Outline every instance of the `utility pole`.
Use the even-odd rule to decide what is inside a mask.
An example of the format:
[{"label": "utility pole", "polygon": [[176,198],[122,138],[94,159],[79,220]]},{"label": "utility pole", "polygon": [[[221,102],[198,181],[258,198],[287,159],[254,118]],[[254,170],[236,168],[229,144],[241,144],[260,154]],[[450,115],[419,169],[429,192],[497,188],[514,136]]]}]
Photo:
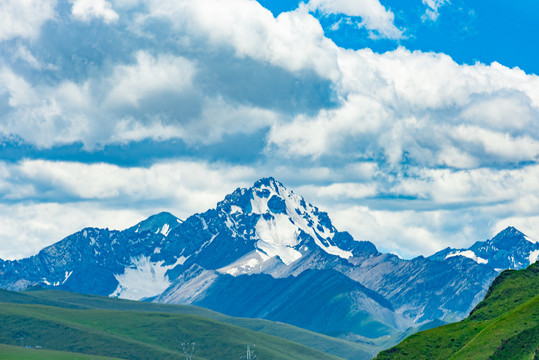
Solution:
[{"label": "utility pole", "polygon": [[[251,349],[251,347],[249,344],[247,347],[247,351],[245,357],[243,356],[242,355],[242,359],[249,360],[256,360],[257,358],[257,357],[254,352],[254,349]],[[256,346],[254,345],[252,345],[253,348]]]},{"label": "utility pole", "polygon": [[183,342],[182,344],[181,342],[183,352],[186,358],[186,360],[191,360],[195,350],[195,342],[189,343]]}]

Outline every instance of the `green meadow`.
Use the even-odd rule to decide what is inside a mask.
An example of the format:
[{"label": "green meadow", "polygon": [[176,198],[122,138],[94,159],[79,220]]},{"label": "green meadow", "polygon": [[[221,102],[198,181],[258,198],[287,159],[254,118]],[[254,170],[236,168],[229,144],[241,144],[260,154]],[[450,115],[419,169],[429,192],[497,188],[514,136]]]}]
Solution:
[{"label": "green meadow", "polygon": [[[61,359],[60,352],[49,355],[51,350],[67,352],[66,358],[73,358],[73,353],[85,360],[84,354],[125,359],[184,359],[180,342],[196,342],[194,359],[237,359],[244,353],[248,345],[254,345],[259,359],[369,359],[376,349],[369,345],[359,344],[318,334],[288,325],[264,320],[236,318],[230,317],[205,309],[193,306],[167,305],[48,290],[37,289],[20,293],[0,290],[0,323],[0,343],[10,345],[0,348],[1,357],[30,358],[37,355],[41,358]],[[9,351],[21,353],[9,356]],[[42,349],[25,349],[37,346]]]}]

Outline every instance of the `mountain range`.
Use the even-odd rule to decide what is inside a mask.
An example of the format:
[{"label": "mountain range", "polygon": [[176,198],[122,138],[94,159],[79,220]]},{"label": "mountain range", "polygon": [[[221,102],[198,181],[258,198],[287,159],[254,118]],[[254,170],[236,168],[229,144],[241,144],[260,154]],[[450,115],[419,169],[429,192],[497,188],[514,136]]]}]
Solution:
[{"label": "mountain range", "polygon": [[490,240],[476,243],[467,249],[445,249],[431,256],[404,260],[395,255],[379,252],[372,242],[355,240],[348,232],[338,231],[333,225],[328,215],[271,177],[258,180],[251,188],[238,188],[207,212],[192,215],[183,221],[166,212],[155,215],[128,229],[121,231],[93,228],[86,228],[42,250],[34,256],[20,260],[0,261],[0,288],[19,291],[35,285],[61,290],[164,303],[198,305],[233,316],[260,318],[284,322],[324,334],[362,341],[396,333],[437,320],[452,321],[462,319],[482,300],[494,278],[504,269],[521,269],[536,261],[539,254],[539,245],[514,228],[509,227]]}]

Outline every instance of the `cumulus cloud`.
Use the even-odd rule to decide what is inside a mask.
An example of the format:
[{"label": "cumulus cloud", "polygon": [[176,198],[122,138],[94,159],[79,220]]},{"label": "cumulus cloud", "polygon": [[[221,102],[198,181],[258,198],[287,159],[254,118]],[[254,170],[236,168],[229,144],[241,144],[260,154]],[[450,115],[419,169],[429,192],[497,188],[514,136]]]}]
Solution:
[{"label": "cumulus cloud", "polygon": [[381,252],[396,252],[400,257],[411,258],[420,255],[430,255],[448,246],[448,244],[457,245],[469,242],[461,238],[463,233],[454,234],[450,237],[442,231],[439,219],[448,214],[441,211],[428,212],[404,211],[396,212],[392,211],[372,209],[365,206],[352,206],[344,209],[334,208],[330,209],[335,227],[349,231],[357,240],[367,240],[373,242]]},{"label": "cumulus cloud", "polygon": [[[81,142],[88,153],[108,144],[127,144],[134,141],[181,139],[193,149],[218,142],[229,136],[258,133],[267,142],[265,152],[245,167],[199,161],[161,161],[147,167],[122,168],[108,164],[87,164],[28,160],[0,166],[0,212],[17,214],[14,228],[3,235],[6,239],[19,234],[35,248],[41,233],[51,242],[68,234],[60,230],[70,219],[51,229],[46,224],[64,208],[78,215],[73,217],[69,233],[84,225],[113,226],[109,220],[113,211],[121,212],[117,227],[127,226],[147,215],[167,209],[182,217],[208,208],[237,186],[247,185],[262,175],[273,175],[295,187],[313,203],[329,211],[341,230],[350,230],[356,238],[371,240],[385,250],[400,250],[403,257],[429,253],[447,245],[464,246],[493,235],[494,230],[513,221],[531,235],[539,233],[534,224],[539,194],[536,183],[539,143],[539,77],[497,63],[460,65],[446,55],[399,49],[378,55],[367,48],[357,51],[341,49],[328,39],[312,11],[362,17],[362,26],[387,37],[403,35],[393,24],[393,14],[375,1],[362,2],[314,0],[276,17],[253,0],[114,0],[111,4],[105,1],[73,2],[72,15],[85,22],[98,18],[108,22],[126,18],[115,26],[96,26],[96,42],[76,53],[53,54],[59,69],[76,63],[71,72],[49,72],[32,43],[13,44],[16,53],[2,56],[0,68],[0,135],[40,149]],[[24,21],[14,16],[19,25],[0,28],[0,40],[37,37],[43,23],[54,16],[54,2],[40,1],[40,15],[24,1],[5,2],[1,14],[26,14]],[[125,39],[124,55],[107,58],[116,49],[102,41],[109,35],[98,31],[117,31],[115,38]],[[24,228],[24,211],[35,217],[26,234]],[[58,18],[65,26],[86,27],[84,23]],[[442,1],[425,1],[436,12]],[[83,221],[83,209],[88,204],[90,221]],[[27,69],[12,63],[14,57],[28,65]],[[86,51],[104,58],[84,56]]]},{"label": "cumulus cloud", "polygon": [[[120,64],[113,68],[111,76],[92,78],[80,84],[67,80],[53,86],[40,84],[32,85],[8,68],[0,69],[1,88],[0,94],[7,95],[10,108],[3,116],[3,121],[0,125],[0,132],[6,137],[14,135],[40,147],[51,147],[57,144],[65,144],[81,141],[89,148],[112,141],[122,141],[133,140],[133,136],[123,128],[127,120],[118,114],[119,109],[127,110],[138,109],[141,101],[169,94],[178,94],[190,86],[195,69],[192,63],[181,57],[162,55],[155,57],[143,52],[135,54],[136,64]],[[158,120],[150,121],[149,127],[154,129]],[[175,136],[174,127],[168,126],[172,130],[170,136]],[[144,127],[140,120],[134,124]],[[129,131],[136,132],[136,125]],[[156,133],[149,131],[150,137]],[[109,118],[116,115],[116,119]]]},{"label": "cumulus cloud", "polygon": [[187,34],[196,39],[209,42],[209,45],[216,47],[228,46],[233,48],[237,57],[248,57],[282,67],[292,72],[297,72],[309,69],[313,70],[323,78],[336,79],[340,76],[335,52],[337,48],[333,42],[324,36],[324,31],[318,20],[309,14],[307,9],[303,6],[294,11],[282,13],[276,18],[256,1],[250,0],[201,0],[197,1],[183,0],[147,0],[149,13],[140,19],[166,19],[173,25],[176,31]]},{"label": "cumulus cloud", "polygon": [[[315,158],[326,156],[372,158],[397,166],[409,162],[430,166],[469,168],[486,165],[500,165],[537,159],[539,132],[537,122],[539,98],[538,77],[497,64],[458,65],[447,55],[409,51],[402,48],[379,55],[367,49],[356,51],[340,49],[326,37],[320,24],[303,5],[294,11],[282,13],[277,18],[255,1],[241,0],[162,1],[146,0],[147,13],[136,12],[136,24],[150,39],[152,35],[144,25],[156,21],[166,22],[181,36],[179,45],[200,42],[203,46],[194,48],[188,56],[140,50],[133,54],[134,62],[118,63],[104,73],[78,82],[67,80],[53,87],[34,85],[7,68],[5,77],[14,78],[5,90],[12,108],[1,130],[5,135],[14,134],[41,147],[82,140],[88,150],[107,143],[136,141],[146,138],[161,139],[178,138],[187,139],[192,144],[218,141],[223,134],[252,132],[265,127],[272,127],[268,137],[268,154],[274,152],[289,157],[305,156]],[[229,93],[213,92],[210,97],[206,92],[212,82],[224,80],[211,75],[212,68],[202,64],[208,56],[206,47],[224,57],[244,59],[284,69],[291,79],[301,79],[309,70],[317,74],[320,84],[328,80],[337,106],[303,111],[293,116],[283,114],[281,109],[263,108],[269,103],[247,104],[230,96],[235,87],[228,87]],[[346,2],[319,2],[316,6],[340,7],[348,12],[359,11]],[[233,81],[248,83],[250,74],[238,71]],[[15,119],[28,118],[27,125],[20,125]],[[284,96],[287,89],[277,89]],[[29,132],[37,127],[43,132]],[[209,131],[211,136],[198,136]]]},{"label": "cumulus cloud", "polygon": [[337,200],[347,199],[347,201],[367,198],[379,194],[377,183],[357,183],[351,182],[343,183],[338,182],[323,186],[305,186],[300,188],[300,191],[313,194],[315,198],[329,198]]},{"label": "cumulus cloud", "polygon": [[39,34],[41,26],[46,22],[54,18],[55,12],[56,0],[3,0],[0,4],[0,41],[3,41],[18,37],[23,38],[36,38]]},{"label": "cumulus cloud", "polygon": [[105,0],[74,0],[73,3],[71,12],[73,17],[84,22],[88,22],[93,19],[97,19],[101,18],[105,23],[110,23],[114,22],[118,20],[119,16],[112,8],[112,4]]},{"label": "cumulus cloud", "polygon": [[122,64],[115,67],[110,79],[106,80],[109,84],[110,88],[104,102],[112,107],[121,106],[125,104],[137,107],[142,99],[150,97],[157,97],[166,92],[180,92],[191,87],[193,78],[196,72],[196,68],[194,64],[185,58],[165,54],[154,57],[148,53],[143,51],[135,53],[136,63],[127,65]]},{"label": "cumulus cloud", "polygon": [[217,92],[206,93],[208,74],[200,75],[197,63],[184,57],[168,54],[153,55],[145,51],[137,51],[127,63],[117,63],[104,73],[79,82],[65,80],[57,84],[33,84],[7,67],[0,68],[0,95],[7,98],[9,107],[1,117],[0,132],[5,138],[15,136],[41,148],[50,148],[60,144],[68,144],[80,141],[88,151],[109,144],[125,143],[147,139],[164,140],[179,138],[191,145],[208,144],[220,141],[223,136],[229,134],[248,134],[263,128],[268,128],[282,116],[278,112],[252,104],[230,100],[230,95]]},{"label": "cumulus cloud", "polygon": [[307,5],[310,10],[318,10],[325,14],[342,14],[353,17],[361,17],[362,21],[357,26],[364,27],[371,32],[371,37],[379,37],[393,39],[400,39],[403,35],[403,31],[397,28],[394,24],[394,15],[391,11],[386,9],[378,0],[367,0],[363,1],[347,0],[310,0]]},{"label": "cumulus cloud", "polygon": [[538,97],[539,93],[534,85],[539,85],[539,76],[524,74],[520,69],[510,69],[495,63],[491,65],[459,65],[446,55],[413,52],[400,48],[392,52],[377,54],[369,50],[351,51],[340,50],[339,61],[344,75],[336,88],[342,99],[341,105],[334,109],[321,111],[314,116],[299,115],[291,122],[279,123],[272,128],[268,138],[270,147],[275,147],[286,156],[310,156],[315,158],[329,154],[340,156],[351,153],[357,156],[378,157],[383,154],[384,159],[394,166],[409,162],[427,166],[445,166],[465,168],[487,165],[501,165],[523,161],[536,161],[539,156],[539,129],[536,120],[539,116]]}]

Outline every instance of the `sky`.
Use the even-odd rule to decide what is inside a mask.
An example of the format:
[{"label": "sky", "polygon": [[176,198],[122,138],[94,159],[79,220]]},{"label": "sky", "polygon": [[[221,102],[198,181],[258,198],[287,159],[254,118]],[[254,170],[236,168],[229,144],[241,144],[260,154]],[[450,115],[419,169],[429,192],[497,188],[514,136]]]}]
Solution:
[{"label": "sky", "polygon": [[356,239],[372,241],[379,249],[408,258],[431,254],[448,246],[459,248],[490,238],[507,226],[515,226],[531,238],[539,240],[539,59],[538,1],[420,0],[3,0],[0,4],[0,259],[23,258],[87,226],[122,230],[162,210],[183,218],[211,208],[237,187],[249,187],[259,178],[272,176],[326,212],[340,231],[349,231]]}]

